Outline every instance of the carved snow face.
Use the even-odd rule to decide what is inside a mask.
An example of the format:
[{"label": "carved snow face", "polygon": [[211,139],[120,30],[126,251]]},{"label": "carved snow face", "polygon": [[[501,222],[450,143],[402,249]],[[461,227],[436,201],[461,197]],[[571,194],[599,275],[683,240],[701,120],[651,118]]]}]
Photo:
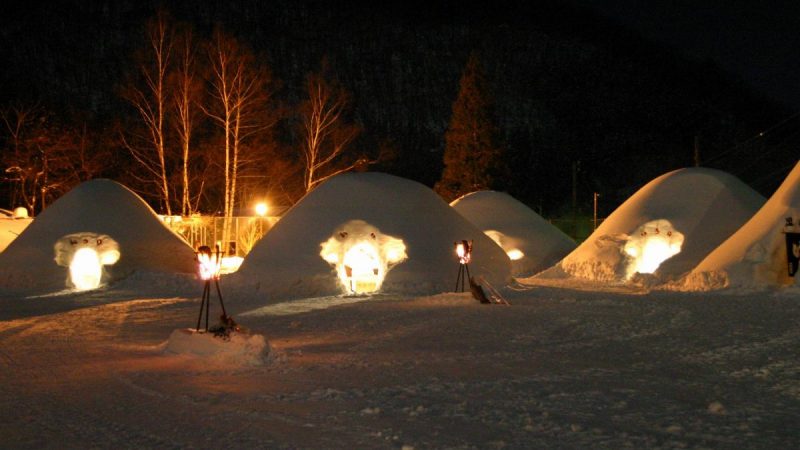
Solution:
[{"label": "carved snow face", "polygon": [[623,249],[628,258],[627,278],[632,277],[635,273],[653,274],[664,261],[680,252],[684,241],[684,235],[674,228],[670,222],[664,219],[660,219],[645,223],[635,230],[626,243]]},{"label": "carved snow face", "polygon": [[120,258],[119,246],[110,236],[94,233],[85,232],[66,235],[59,239],[54,246],[55,254],[55,262],[60,266],[69,267],[67,286],[80,290],[94,289],[100,286],[104,273],[103,266],[115,264]]},{"label": "carved snow face", "polygon": [[386,274],[390,268],[406,259],[405,246],[402,240],[382,233],[375,227],[361,220],[353,220],[338,227],[329,239],[321,245],[320,256],[336,268],[337,274],[344,290],[348,293],[360,293],[373,292],[379,290]]}]

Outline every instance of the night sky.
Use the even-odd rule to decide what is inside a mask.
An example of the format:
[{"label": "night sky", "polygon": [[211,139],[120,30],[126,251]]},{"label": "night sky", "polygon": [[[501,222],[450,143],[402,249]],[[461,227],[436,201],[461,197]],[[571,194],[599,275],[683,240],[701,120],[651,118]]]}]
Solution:
[{"label": "night sky", "polygon": [[710,0],[695,1],[683,0],[665,2],[629,0],[582,0],[579,4],[589,5],[600,14],[638,31],[645,36],[668,45],[694,58],[713,60],[754,87],[776,100],[789,104],[795,109],[800,109],[800,2],[781,0],[750,1]]},{"label": "night sky", "polygon": [[[481,52],[490,82],[509,167],[520,168],[492,189],[504,190],[545,215],[556,216],[591,209],[593,192],[602,192],[607,214],[648,181],[668,171],[693,165],[695,146],[702,149],[702,165],[729,172],[765,195],[770,195],[797,160],[800,125],[800,86],[796,74],[800,73],[800,1],[704,1],[568,0],[504,1],[480,4],[450,1],[433,3],[422,8],[407,2],[374,3],[365,7],[308,0],[219,0],[197,3],[187,0],[162,2],[175,19],[188,22],[203,40],[217,24],[254,50],[281,83],[274,99],[285,115],[276,134],[276,152],[284,155],[286,167],[296,167],[298,143],[293,114],[303,97],[306,75],[318,69],[323,58],[329,60],[337,77],[352,95],[352,117],[364,130],[353,145],[353,154],[374,154],[386,147],[394,157],[369,168],[435,185],[442,175],[445,136],[465,63],[471,51]],[[113,148],[116,127],[136,124],[130,106],[119,96],[120,86],[135,69],[133,53],[142,46],[141,28],[161,3],[156,0],[93,2],[65,0],[42,6],[39,2],[17,3],[0,12],[0,108],[34,103],[51,112],[63,129],[87,129],[100,148]],[[91,174],[130,183],[129,155],[115,148],[117,157],[102,172]],[[204,122],[200,137],[207,146],[216,138],[214,127]],[[12,197],[12,183],[0,183],[0,203]],[[280,187],[292,202],[301,196],[293,188]],[[213,187],[205,209],[214,210]],[[621,163],[635,168],[620,177]]]}]

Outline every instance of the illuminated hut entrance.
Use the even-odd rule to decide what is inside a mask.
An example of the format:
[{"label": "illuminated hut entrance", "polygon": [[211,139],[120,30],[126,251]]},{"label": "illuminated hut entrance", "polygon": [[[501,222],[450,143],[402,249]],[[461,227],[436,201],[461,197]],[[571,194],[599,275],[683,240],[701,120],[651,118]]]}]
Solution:
[{"label": "illuminated hut entrance", "polygon": [[69,274],[67,285],[78,290],[85,290],[96,289],[101,285],[104,271],[103,266],[115,264],[120,258],[119,246],[113,239],[106,235],[100,235],[93,233],[77,233],[75,234],[67,235],[58,240],[54,246],[56,255],[55,260],[58,265],[69,267]]},{"label": "illuminated hut entrance", "polygon": [[322,248],[320,256],[335,267],[338,278],[345,293],[352,294],[358,294],[375,292],[379,290],[388,271],[395,265],[406,259],[405,246],[402,240],[382,233],[375,227],[361,220],[353,220],[338,227],[336,232],[325,242],[321,244]]},{"label": "illuminated hut entrance", "polygon": [[655,272],[664,261],[680,252],[684,239],[684,235],[673,228],[669,221],[661,219],[646,223],[638,228],[628,240],[624,247],[624,252],[629,258],[627,269],[627,279],[637,273],[650,274]]}]

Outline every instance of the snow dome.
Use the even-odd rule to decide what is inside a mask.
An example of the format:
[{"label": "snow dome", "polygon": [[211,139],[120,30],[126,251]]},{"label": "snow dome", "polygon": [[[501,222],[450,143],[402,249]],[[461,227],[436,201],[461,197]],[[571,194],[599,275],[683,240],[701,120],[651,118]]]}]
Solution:
[{"label": "snow dome", "polygon": [[[93,284],[95,279],[101,279],[100,283],[124,277],[135,270],[178,273],[192,273],[196,271],[194,251],[183,239],[164,226],[153,210],[137,195],[119,183],[104,179],[97,179],[83,183],[63,196],[42,212],[0,255],[0,286],[15,289],[31,289],[45,292],[59,290]],[[89,266],[78,281],[69,276],[72,270],[79,270],[71,264],[76,256]]]},{"label": "snow dome", "polygon": [[667,173],[653,180],[638,191],[609,216],[590,237],[546,274],[560,276],[567,275],[599,281],[623,281],[645,274],[653,274],[651,280],[666,281],[673,280],[685,274],[717,246],[732,234],[764,204],[765,199],[734,176],[721,171],[705,168],[686,168]]},{"label": "snow dome", "polygon": [[307,195],[284,215],[246,257],[239,271],[227,277],[226,283],[242,289],[257,289],[271,299],[377,292],[426,294],[452,291],[460,267],[454,251],[454,242],[466,239],[474,241],[471,271],[474,276],[482,275],[491,283],[500,286],[510,281],[510,262],[501,248],[454,210],[429,188],[417,182],[381,173],[347,173],[332,178]]},{"label": "snow dome", "polygon": [[575,249],[576,243],[565,234],[522,203],[505,193],[493,191],[478,191],[466,195],[450,203],[453,208],[491,238],[504,249],[511,260],[513,276],[529,276],[548,268]]},{"label": "snow dome", "polygon": [[[707,290],[725,288],[746,288],[772,286],[800,285],[800,274],[789,277],[787,250],[798,253],[800,249],[792,245],[787,249],[786,232],[800,233],[800,162],[798,162],[778,189],[755,215],[729,238],[704,258],[684,280],[684,288],[691,290]],[[791,217],[791,225],[787,227],[787,221]]]}]

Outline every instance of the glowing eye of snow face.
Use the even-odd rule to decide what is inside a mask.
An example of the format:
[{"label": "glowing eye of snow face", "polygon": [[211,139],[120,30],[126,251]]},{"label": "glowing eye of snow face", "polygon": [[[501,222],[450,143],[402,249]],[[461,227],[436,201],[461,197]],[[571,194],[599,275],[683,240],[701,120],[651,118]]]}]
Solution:
[{"label": "glowing eye of snow face", "polygon": [[512,249],[507,252],[508,257],[513,261],[519,260],[520,259],[524,257],[524,253],[520,250],[515,248],[516,249]]},{"label": "glowing eye of snow face", "polygon": [[631,277],[636,273],[651,274],[655,272],[664,261],[673,256],[680,253],[684,239],[684,235],[674,229],[668,220],[657,220],[646,223],[637,229],[625,245],[623,250],[630,258],[629,264],[627,268],[627,278]]},{"label": "glowing eye of snow face", "polygon": [[96,251],[90,248],[84,247],[76,251],[69,266],[70,278],[76,289],[81,290],[87,290],[99,287],[102,274],[102,265],[99,256]]}]

